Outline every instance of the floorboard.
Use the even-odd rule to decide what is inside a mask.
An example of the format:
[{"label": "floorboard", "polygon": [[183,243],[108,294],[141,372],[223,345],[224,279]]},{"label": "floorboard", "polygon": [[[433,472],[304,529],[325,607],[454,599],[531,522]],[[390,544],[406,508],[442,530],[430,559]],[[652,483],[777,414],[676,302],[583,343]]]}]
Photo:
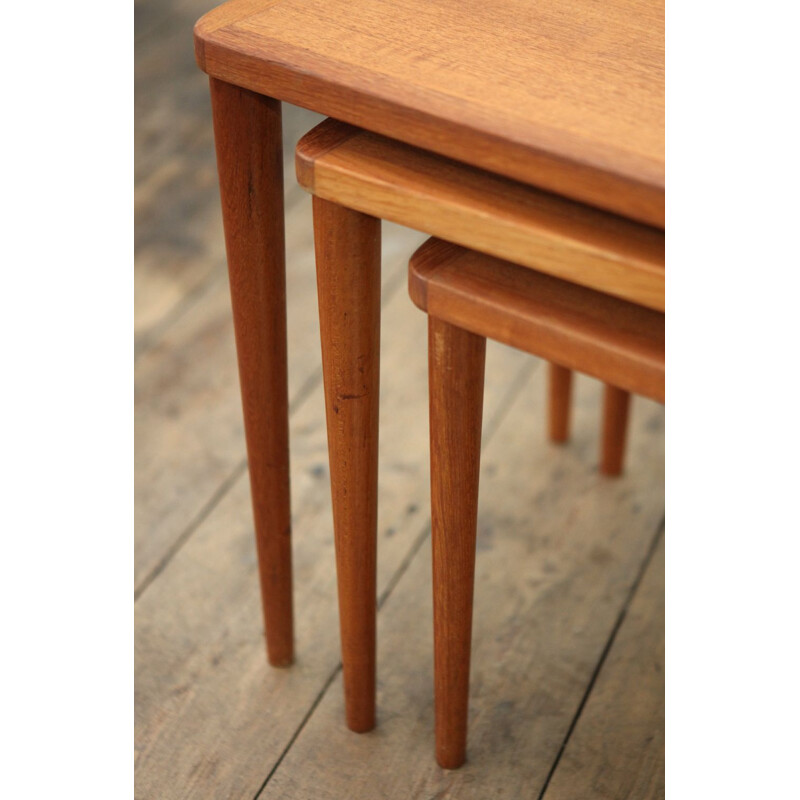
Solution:
[{"label": "floorboard", "polygon": [[599,673],[597,681],[554,773],[554,777],[544,796],[544,800],[568,800],[585,797],[612,800],[639,798],[643,800],[662,800],[665,795],[664,764],[664,539],[659,537],[657,548]]}]

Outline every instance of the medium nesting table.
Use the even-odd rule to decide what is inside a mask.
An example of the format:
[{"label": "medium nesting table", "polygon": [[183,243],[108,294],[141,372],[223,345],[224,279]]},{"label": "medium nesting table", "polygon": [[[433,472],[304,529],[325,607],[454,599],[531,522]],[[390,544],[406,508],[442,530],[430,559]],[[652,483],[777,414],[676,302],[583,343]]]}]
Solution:
[{"label": "medium nesting table", "polygon": [[[210,77],[214,126],[269,660],[274,666],[291,663],[293,654],[286,361],[285,269],[280,101],[292,103],[408,144],[605,211],[658,232],[664,225],[663,80],[664,3],[645,0],[543,0],[535,4],[520,0],[489,4],[472,0],[232,0],[203,17],[194,28],[197,62]],[[575,267],[567,279],[651,307],[659,300],[638,278],[611,265]],[[359,635],[371,643],[371,653],[358,668],[364,696],[374,696],[374,550],[367,549],[358,596],[371,597]],[[367,702],[348,717],[352,728],[367,731],[374,723],[374,703]],[[356,510],[366,530],[375,526],[374,510],[370,502]],[[376,360],[378,330],[373,320],[369,329]],[[377,388],[377,360],[371,367]],[[361,424],[374,425],[369,414]]]},{"label": "medium nesting table", "polygon": [[[408,283],[413,300],[430,315],[431,465],[437,761],[446,768],[458,767],[465,757],[478,455],[480,441],[484,336],[550,359],[555,376],[570,376],[573,368],[606,381],[604,464],[621,462],[629,391],[663,400],[664,238],[661,232],[329,119],[304,136],[296,148],[298,182],[313,194],[315,245],[335,539],[346,710],[349,727],[361,731],[374,720],[374,579],[376,544],[380,290],[380,225],[383,218],[474,248],[478,253],[431,240],[413,259]],[[626,289],[640,296],[637,304],[592,289],[553,276],[575,275],[576,271],[603,285],[609,273],[626,276]],[[551,408],[562,421],[567,418],[568,400],[559,389],[565,381],[551,381]],[[453,356],[442,369],[434,369],[450,350]],[[454,389],[434,392],[437,383]],[[499,253],[515,263],[498,262]]]}]

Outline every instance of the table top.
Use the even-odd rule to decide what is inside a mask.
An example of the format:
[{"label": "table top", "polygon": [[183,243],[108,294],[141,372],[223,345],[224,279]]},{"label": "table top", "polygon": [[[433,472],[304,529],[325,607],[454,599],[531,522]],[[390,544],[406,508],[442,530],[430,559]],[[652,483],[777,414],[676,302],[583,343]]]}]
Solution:
[{"label": "table top", "polygon": [[204,16],[195,27],[197,62],[209,75],[612,212],[661,228],[664,223],[664,0],[380,0],[232,0]]},{"label": "table top", "polygon": [[329,118],[301,137],[295,151],[298,182],[315,196],[377,218],[388,220],[442,239],[664,313],[665,303],[665,232],[567,199]]}]

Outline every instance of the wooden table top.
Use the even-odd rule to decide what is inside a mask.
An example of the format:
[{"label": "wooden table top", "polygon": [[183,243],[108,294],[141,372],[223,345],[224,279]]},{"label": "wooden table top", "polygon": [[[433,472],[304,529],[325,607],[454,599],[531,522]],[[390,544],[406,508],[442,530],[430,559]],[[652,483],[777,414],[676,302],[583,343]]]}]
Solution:
[{"label": "wooden table top", "polygon": [[209,75],[512,178],[662,228],[664,224],[664,0],[400,0],[232,0],[204,16],[195,27],[197,62]]}]

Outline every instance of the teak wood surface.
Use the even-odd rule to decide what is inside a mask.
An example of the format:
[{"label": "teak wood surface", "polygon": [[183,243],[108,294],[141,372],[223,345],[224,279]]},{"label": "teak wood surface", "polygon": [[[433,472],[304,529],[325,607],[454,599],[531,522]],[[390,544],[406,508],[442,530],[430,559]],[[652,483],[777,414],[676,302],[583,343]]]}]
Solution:
[{"label": "teak wood surface", "polygon": [[664,315],[446,242],[430,239],[416,251],[409,264],[409,292],[415,304],[430,315],[465,329],[598,378],[617,387],[664,403],[665,358],[664,353]]},{"label": "teak wood surface", "polygon": [[664,311],[665,277],[665,245],[663,232],[559,197],[352,126],[329,118],[301,139],[296,150],[296,170],[299,183],[316,196],[483,252],[659,310]]},{"label": "teak wood surface", "polygon": [[654,226],[664,226],[664,9],[662,0],[541,0],[535,4],[522,0],[486,3],[480,0],[298,0],[232,0],[201,18],[194,29],[197,64],[212,77],[294,104]]}]

